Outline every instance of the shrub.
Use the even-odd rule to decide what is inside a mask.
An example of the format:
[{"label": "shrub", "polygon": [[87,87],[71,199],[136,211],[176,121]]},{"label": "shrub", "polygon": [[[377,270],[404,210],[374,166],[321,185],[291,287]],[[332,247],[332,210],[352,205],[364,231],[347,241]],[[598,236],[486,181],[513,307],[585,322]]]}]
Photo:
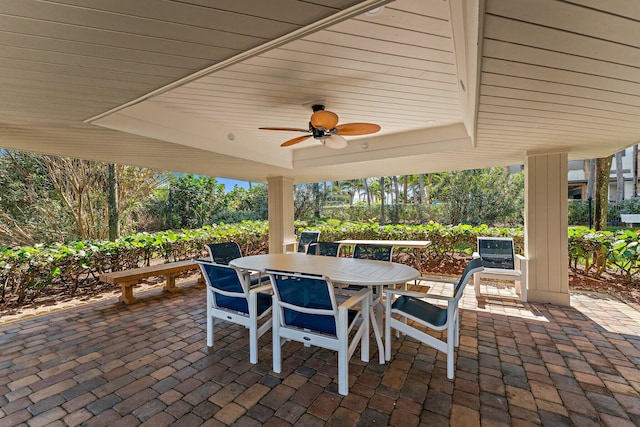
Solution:
[{"label": "shrub", "polygon": [[[268,252],[268,225],[266,221],[244,221],[240,223],[212,225],[193,230],[167,231],[156,233],[138,233],[112,241],[90,241],[62,243],[47,246],[39,245],[26,247],[0,248],[0,284],[4,302],[23,301],[35,298],[40,289],[56,284],[66,286],[72,295],[79,286],[90,286],[96,283],[100,273],[148,265],[152,260],[169,262],[204,256],[204,243],[238,241],[244,256]],[[417,225],[383,225],[373,222],[352,222],[329,219],[312,224],[300,221],[295,224],[298,232],[307,229],[320,230],[323,242],[347,239],[430,240],[431,244],[420,258],[420,269],[427,272],[443,263],[452,262],[455,257],[468,257],[475,249],[477,236],[502,236],[514,238],[518,253],[523,253],[523,235],[520,227],[496,227],[463,225],[444,225],[433,221]],[[635,281],[640,271],[640,234],[630,230],[620,230],[613,232],[594,232],[585,227],[570,227],[568,238],[570,267],[584,266],[585,273],[597,278],[607,270]]]}]

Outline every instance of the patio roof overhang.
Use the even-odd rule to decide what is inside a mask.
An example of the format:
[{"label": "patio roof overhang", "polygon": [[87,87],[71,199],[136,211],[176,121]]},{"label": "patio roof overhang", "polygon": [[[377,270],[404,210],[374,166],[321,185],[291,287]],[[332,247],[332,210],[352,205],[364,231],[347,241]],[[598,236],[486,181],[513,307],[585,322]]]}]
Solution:
[{"label": "patio roof overhang", "polygon": [[[531,153],[568,152],[569,160],[607,156],[640,140],[639,10],[634,0],[613,2],[590,0],[570,1],[339,0],[318,2],[281,0],[267,2],[197,1],[37,1],[23,0],[0,3],[0,29],[2,36],[0,147],[262,182],[273,176],[287,176],[295,182],[305,182],[519,164]],[[375,122],[383,128],[378,134],[350,138],[345,150],[330,150],[313,139],[284,149],[278,146],[297,133],[258,131],[259,126],[306,127],[311,112],[309,104],[320,100],[340,116],[340,122]],[[385,5],[381,14],[369,15],[365,12]]]}]

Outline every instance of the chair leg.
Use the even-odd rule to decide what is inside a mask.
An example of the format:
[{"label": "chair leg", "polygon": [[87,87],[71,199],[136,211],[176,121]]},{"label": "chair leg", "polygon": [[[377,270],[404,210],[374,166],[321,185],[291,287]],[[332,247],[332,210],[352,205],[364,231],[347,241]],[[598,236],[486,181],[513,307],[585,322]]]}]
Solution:
[{"label": "chair leg", "polygon": [[385,357],[386,361],[390,361],[391,357],[391,306],[393,297],[388,294],[385,303],[386,307],[385,314],[385,331],[384,335],[385,343],[384,347],[385,349]]},{"label": "chair leg", "polygon": [[528,262],[521,262],[520,266],[521,272],[521,301],[523,302],[527,302],[527,291],[528,285],[527,281],[528,267]]},{"label": "chair leg", "polygon": [[454,351],[455,333],[453,329],[454,325],[450,323],[447,332],[447,375],[448,379],[454,379]]},{"label": "chair leg", "polygon": [[349,377],[348,373],[349,353],[349,340],[347,328],[348,326],[347,313],[347,309],[340,309],[338,315],[338,319],[336,327],[340,329],[337,334],[338,342],[338,349],[337,353],[338,363],[338,393],[344,396],[348,395],[348,389]]},{"label": "chair leg", "polygon": [[250,322],[249,333],[250,355],[250,363],[257,364],[258,358],[258,346],[257,339],[258,341],[257,302],[257,294],[254,292],[249,292],[249,312]]},{"label": "chair leg", "polygon": [[[406,282],[404,282],[403,284],[402,282],[401,289],[404,291],[408,290],[407,289]],[[396,338],[400,339],[400,331],[396,329]],[[403,321],[405,324],[406,326],[408,320],[406,316],[403,316]],[[415,284],[417,285],[418,280],[415,280]]]},{"label": "chair leg", "polygon": [[[280,332],[280,325],[279,316],[280,312],[274,307],[272,314],[272,336],[273,358],[273,370],[276,374],[281,372],[281,340],[279,336]],[[275,295],[273,298],[275,299]]]},{"label": "chair leg", "polygon": [[214,319],[211,312],[212,307],[213,303],[211,294],[207,289],[207,347],[213,347],[214,343]]},{"label": "chair leg", "polygon": [[369,362],[369,346],[370,334],[369,321],[370,323],[369,314],[369,303],[368,299],[364,299],[361,307],[362,319],[364,331],[362,335],[360,343],[361,351],[361,361],[365,362]]},{"label": "chair leg", "polygon": [[459,316],[459,312],[457,309],[455,315],[454,328],[455,334],[454,347],[459,347],[459,329],[460,323]]},{"label": "chair leg", "polygon": [[475,273],[473,276],[473,280],[474,284],[476,298],[481,296],[480,289],[480,275],[479,273]]}]

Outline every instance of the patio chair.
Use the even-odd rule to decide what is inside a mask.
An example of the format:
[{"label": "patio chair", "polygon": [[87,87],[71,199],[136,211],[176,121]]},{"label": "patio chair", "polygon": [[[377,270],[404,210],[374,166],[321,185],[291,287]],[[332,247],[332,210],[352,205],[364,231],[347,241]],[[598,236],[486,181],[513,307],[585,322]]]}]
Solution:
[{"label": "patio chair", "polygon": [[[271,322],[268,318],[272,311],[272,295],[265,292],[272,290],[270,284],[250,289],[246,277],[243,272],[230,266],[213,263],[205,260],[197,259],[195,261],[200,267],[207,284],[207,347],[214,347],[214,327],[215,319],[220,319],[242,325],[249,330],[250,363],[256,364],[258,360],[258,339],[271,328]],[[261,320],[263,325],[258,326]]]},{"label": "patio chair", "polygon": [[[362,244],[355,244],[353,255],[352,257],[358,259],[363,259],[385,261],[391,262],[393,250],[393,246],[384,245]],[[361,288],[353,285],[349,285],[344,288],[341,288],[341,293],[346,293],[348,294],[356,291]],[[372,302],[373,307],[381,303],[381,295],[378,295]],[[373,290],[373,291],[375,295],[375,290]]]},{"label": "patio chair", "polygon": [[[320,231],[301,231],[298,241],[284,242],[283,245],[283,250],[285,253],[292,252],[306,253],[309,245],[312,243],[318,242],[320,233]],[[289,247],[293,247],[292,251],[287,250]]]},{"label": "patio chair", "polygon": [[[465,287],[473,275],[483,270],[481,259],[472,259],[465,269],[459,281],[455,285],[452,297],[395,289],[385,289],[386,298],[385,347],[385,357],[388,362],[391,358],[391,332],[392,328],[440,351],[447,355],[447,378],[454,379],[454,348],[459,346],[459,301],[463,294]],[[446,330],[446,342],[436,338],[423,331],[423,327],[439,331]],[[433,299],[447,302],[447,308],[429,303],[426,299]],[[405,318],[412,320],[420,329],[411,324],[405,323]],[[400,319],[392,317],[399,314]]]},{"label": "patio chair", "polygon": [[375,260],[388,261],[392,261],[393,246],[384,245],[364,244],[356,244],[354,250],[353,254],[353,258]]},{"label": "patio chair", "polygon": [[348,370],[349,361],[359,343],[361,348],[361,361],[368,362],[369,356],[369,308],[370,290],[364,289],[339,305],[335,298],[333,285],[328,277],[314,276],[292,273],[269,271],[274,290],[273,305],[273,370],[277,373],[281,373],[281,346],[288,340],[296,341],[308,346],[312,345],[336,351],[338,360],[338,392],[342,395],[347,395],[349,379]]},{"label": "patio chair", "polygon": [[484,270],[474,275],[474,284],[476,296],[481,296],[480,287],[481,279],[486,278],[502,280],[514,280],[516,292],[519,295],[522,302],[527,302],[527,273],[528,259],[523,256],[515,254],[514,247],[514,243],[512,238],[489,237],[477,237],[477,252],[473,254],[474,258],[481,259]]},{"label": "patio chair", "polygon": [[337,257],[339,253],[340,244],[336,242],[314,242],[309,245],[307,252],[307,254],[314,255],[326,256]]},{"label": "patio chair", "polygon": [[[242,255],[239,244],[233,240],[229,242],[224,242],[208,244],[205,245],[212,261],[217,264],[226,265],[234,259],[242,257]],[[246,272],[246,274],[249,278],[251,286],[253,286],[268,282],[269,280],[268,276],[264,276],[258,272],[252,276],[251,272]]]}]

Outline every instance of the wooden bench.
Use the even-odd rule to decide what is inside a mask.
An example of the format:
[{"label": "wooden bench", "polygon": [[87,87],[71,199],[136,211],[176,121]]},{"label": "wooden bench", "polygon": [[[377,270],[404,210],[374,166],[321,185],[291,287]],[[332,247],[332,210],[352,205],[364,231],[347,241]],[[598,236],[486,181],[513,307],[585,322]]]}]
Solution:
[{"label": "wooden bench", "polygon": [[640,214],[621,214],[621,222],[623,222],[628,226],[633,226],[634,222],[636,224],[640,224]]},{"label": "wooden bench", "polygon": [[[120,285],[122,293],[118,301],[128,304],[136,303],[136,299],[133,295],[133,289],[134,285],[139,284],[140,280],[144,278],[156,276],[164,276],[166,280],[163,290],[166,292],[176,292],[178,289],[175,284],[175,278],[183,272],[194,270],[199,270],[199,265],[190,260],[171,263],[154,265],[145,267],[100,274],[99,280],[106,283]],[[198,281],[203,281],[201,276]]]}]

